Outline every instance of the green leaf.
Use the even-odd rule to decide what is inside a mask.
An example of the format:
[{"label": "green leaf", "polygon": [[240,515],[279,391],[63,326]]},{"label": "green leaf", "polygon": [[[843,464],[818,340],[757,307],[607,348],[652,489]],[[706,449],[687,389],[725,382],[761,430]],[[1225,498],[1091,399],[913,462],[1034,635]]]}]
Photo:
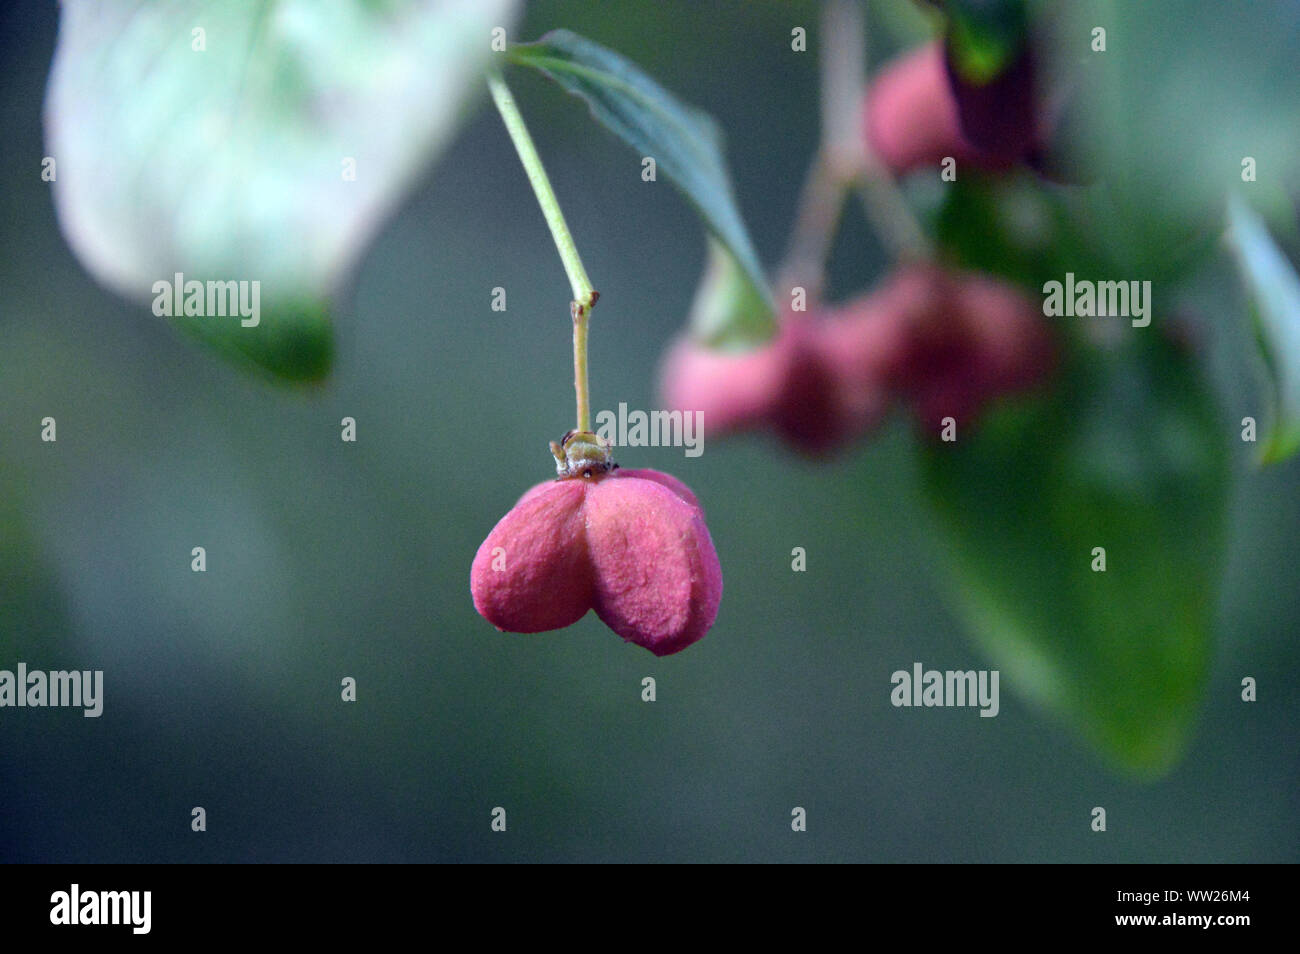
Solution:
[{"label": "green leaf", "polygon": [[262,315],[258,325],[245,327],[235,317],[180,320],[216,348],[297,380],[327,374],[333,341],[324,313],[380,226],[454,129],[467,94],[479,94],[494,27],[510,25],[518,0],[396,0],[360,3],[341,0],[282,0],[277,2],[65,0],[45,106],[46,148],[57,164],[52,192],[62,231],[79,259],[100,282],[130,299],[148,303],[154,283],[182,272],[188,281],[259,281]]},{"label": "green leaf", "polygon": [[[924,480],[955,570],[960,605],[977,640],[1014,687],[1038,704],[1061,715],[1108,757],[1137,776],[1154,777],[1173,765],[1188,740],[1207,672],[1227,487],[1226,445],[1210,397],[1190,361],[1161,335],[1133,333],[1118,352],[1081,354],[1052,397],[1006,406],[953,443],[929,445],[923,455]],[[1095,547],[1105,548],[1105,572],[1093,571]]]},{"label": "green leaf", "polygon": [[[944,186],[938,202],[927,213],[927,220],[946,260],[970,269],[994,272],[1025,286],[1033,294],[1041,294],[1045,281],[1063,281],[1067,272],[1092,280],[1119,278],[1151,280],[1157,287],[1181,278],[1188,266],[1211,261],[1220,245],[1218,232],[1206,232],[1177,247],[1164,249],[1166,268],[1135,264],[1135,253],[1122,236],[1129,221],[1119,214],[1104,186],[1045,187],[1040,178],[1026,170],[1014,173],[985,176],[968,172],[962,179]],[[1082,327],[1069,323],[1062,329],[1075,338]]]},{"label": "green leaf", "polygon": [[172,324],[239,364],[246,364],[284,382],[314,382],[328,375],[334,357],[334,341],[328,308],[320,301],[305,300],[298,302],[286,302],[261,316],[258,327],[246,329],[237,323],[220,324],[207,317],[182,317],[170,319]]},{"label": "green leaf", "polygon": [[949,19],[948,42],[954,65],[964,79],[976,85],[984,85],[996,78],[1025,45],[1028,18],[1023,0],[946,0],[945,9]]},{"label": "green leaf", "polygon": [[[61,644],[68,642],[72,628],[66,612],[66,595],[60,591],[58,577],[43,554],[28,524],[28,513],[32,505],[25,495],[25,482],[2,481],[0,485],[0,658],[8,661],[11,668],[14,660],[24,658],[28,659],[63,655]],[[8,459],[0,471],[15,472],[14,461]]]},{"label": "green leaf", "polygon": [[554,30],[533,43],[511,46],[511,61],[538,69],[588,103],[594,117],[640,153],[655,160],[657,170],[674,182],[694,205],[714,237],[727,249],[752,287],[751,297],[764,304],[770,321],[775,309],[759,259],[736,205],[725,162],[721,135],[715,123],[705,114],[682,103],[632,63],[616,53],[567,30]]},{"label": "green leaf", "polygon": [[1272,381],[1274,396],[1274,412],[1267,436],[1261,441],[1260,458],[1262,463],[1275,463],[1290,457],[1300,450],[1300,277],[1291,263],[1274,241],[1262,219],[1238,197],[1233,196],[1229,204],[1229,223],[1228,238],[1235,255],[1240,273],[1251,298],[1257,340]]},{"label": "green leaf", "polygon": [[689,323],[693,337],[706,346],[720,350],[744,350],[756,347],[771,339],[776,330],[775,317],[769,305],[757,292],[729,251],[710,236],[706,269],[691,308]]},{"label": "green leaf", "polygon": [[[1240,188],[1283,196],[1300,186],[1300,109],[1300,70],[1295,70],[1295,51],[1300,43],[1300,20],[1294,0],[1255,0],[1238,13],[1220,0],[1073,0],[1053,5],[1053,30],[1041,33],[1057,71],[1077,74],[1079,92],[1087,99],[1071,149],[1090,153],[1098,180],[1108,186],[1117,214],[1097,227],[1108,228],[1134,275],[1150,278],[1204,233],[1218,238],[1225,197]],[[1091,50],[1092,30],[1105,29],[1106,51]],[[1256,181],[1244,182],[1253,170]]]},{"label": "green leaf", "polygon": [[[930,215],[933,233],[947,260],[968,269],[992,272],[1016,282],[1037,293],[1046,281],[1062,280],[1067,270],[1090,276],[1107,274],[1113,266],[1074,220],[1071,209],[1059,191],[1044,189],[1036,176],[1024,171],[987,178],[973,172],[944,187],[941,201]],[[1075,199],[1082,190],[1071,190]]]}]

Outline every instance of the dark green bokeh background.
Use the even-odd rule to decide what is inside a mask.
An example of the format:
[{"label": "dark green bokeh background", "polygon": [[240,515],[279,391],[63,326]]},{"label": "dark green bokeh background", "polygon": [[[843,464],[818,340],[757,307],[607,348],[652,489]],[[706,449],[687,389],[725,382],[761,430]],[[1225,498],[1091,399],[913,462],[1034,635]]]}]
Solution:
[{"label": "dark green bokeh background", "polygon": [[[1141,786],[1114,774],[1052,718],[1026,707],[1004,683],[1001,714],[891,708],[889,673],[918,661],[937,668],[985,668],[950,609],[917,488],[913,440],[902,422],[833,463],[809,464],[758,438],[707,443],[699,459],[672,449],[626,450],[623,463],[672,471],[703,500],[727,580],[719,622],[702,643],[662,661],[620,640],[592,617],[561,633],[500,635],[473,612],[468,567],[480,540],[525,488],[551,474],[547,444],[572,424],[567,282],[517,160],[485,96],[460,135],[367,256],[337,316],[338,365],[326,385],[303,392],[274,387],[227,364],[94,285],[60,238],[41,171],[41,95],[55,35],[56,6],[26,1],[3,8],[0,164],[0,667],[104,669],[106,700],[99,720],[72,710],[0,710],[0,859],[11,861],[564,860],[1297,861],[1300,707],[1295,696],[1300,586],[1297,462],[1259,474],[1238,442],[1230,556],[1220,604],[1220,636],[1201,724],[1187,757],[1165,781]],[[723,122],[740,203],[766,263],[779,259],[816,129],[816,56],[789,53],[790,26],[816,26],[815,4],[534,3],[517,34],[525,39],[562,24],[622,51]],[[703,260],[704,238],[692,211],[667,182],[642,183],[639,158],[587,120],[584,107],[528,73],[511,77],[602,300],[592,326],[592,384],[595,407],[653,407],[657,356],[684,319]],[[1230,272],[1220,266],[1191,287],[1229,423],[1260,413]],[[855,209],[831,265],[837,295],[865,287],[886,265]],[[1241,676],[1258,678],[1260,702],[1239,702]],[[38,440],[44,416],[58,418],[58,444]],[[358,703],[339,701],[341,677],[358,679]],[[341,417],[357,418],[358,443],[339,441]],[[492,834],[489,812],[506,806],[510,831]],[[190,549],[207,548],[208,573],[190,572]],[[1094,805],[1108,809],[1108,833],[1088,829]],[[808,832],[790,832],[790,809],[807,808]],[[790,572],[793,546],[807,548],[808,572]],[[207,809],[208,832],[189,831],[194,805]],[[492,287],[507,288],[507,312],[489,310]],[[658,702],[639,699],[645,675],[658,679]]]}]

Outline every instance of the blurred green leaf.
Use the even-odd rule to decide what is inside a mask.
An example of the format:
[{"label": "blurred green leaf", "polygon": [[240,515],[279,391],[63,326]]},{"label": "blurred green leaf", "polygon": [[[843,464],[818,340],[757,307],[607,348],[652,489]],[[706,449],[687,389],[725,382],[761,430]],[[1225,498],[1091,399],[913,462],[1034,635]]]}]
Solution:
[{"label": "blurred green leaf", "polygon": [[205,317],[177,317],[168,320],[182,331],[205,343],[234,361],[268,373],[274,378],[287,382],[301,383],[318,381],[329,375],[334,355],[334,336],[327,305],[321,301],[303,300],[299,302],[286,302],[262,316],[258,326],[247,328]]},{"label": "blurred green leaf", "polygon": [[692,304],[689,321],[693,338],[710,347],[721,350],[743,350],[755,347],[771,339],[776,330],[775,318],[770,306],[758,293],[729,251],[711,236],[708,242],[708,257],[705,272]]},{"label": "blurred green leaf", "polygon": [[[1218,0],[1073,0],[1052,6],[1053,17],[1041,30],[1045,50],[1058,71],[1076,73],[1087,102],[1078,112],[1073,148],[1095,159],[1095,174],[1107,185],[1113,213],[1097,228],[1109,233],[1118,253],[1138,277],[1156,279],[1208,236],[1220,235],[1225,196],[1243,185],[1244,160],[1252,159],[1256,180],[1243,187],[1283,195],[1300,187],[1300,111],[1286,105],[1300,102],[1300,71],[1295,70],[1295,51],[1300,45],[1300,10],[1294,0],[1257,0],[1247,5],[1227,5]],[[1105,51],[1092,50],[1092,33],[1097,28],[1105,30]]]},{"label": "blurred green leaf", "polygon": [[694,205],[715,238],[727,249],[752,287],[749,297],[763,305],[770,320],[774,312],[770,291],[758,257],[734,199],[724,157],[722,137],[715,123],[706,114],[681,103],[658,83],[621,55],[566,30],[555,30],[533,43],[511,46],[512,62],[536,68],[588,103],[594,117],[640,153],[655,160],[657,170],[674,182]]},{"label": "blurred green leaf", "polygon": [[64,606],[65,595],[60,590],[56,576],[40,552],[23,510],[27,502],[21,490],[12,483],[6,483],[0,496],[0,658],[5,661],[0,668],[10,668],[22,657],[16,655],[38,649],[50,649],[68,637],[70,626]]},{"label": "blurred green leaf", "polygon": [[[954,443],[928,445],[922,458],[926,487],[950,550],[962,608],[976,638],[1015,688],[1066,719],[1107,756],[1138,776],[1157,776],[1175,763],[1190,734],[1206,674],[1227,488],[1226,449],[1211,400],[1191,361],[1163,336],[1133,332],[1117,350],[1079,354],[1053,397],[1004,407]],[[1105,548],[1106,571],[1093,571],[1094,547]]]},{"label": "blurred green leaf", "polygon": [[479,72],[491,53],[491,29],[510,25],[517,0],[401,0],[367,4],[344,0],[282,0],[276,3],[231,3],[201,0],[141,4],[132,0],[65,0],[45,107],[46,147],[58,166],[52,192],[63,233],[86,268],[104,284],[130,299],[149,301],[153,284],[179,273],[198,281],[257,280],[261,287],[261,323],[247,329],[231,317],[182,322],[225,353],[241,355],[274,373],[309,380],[329,372],[330,326],[320,317],[386,217],[453,130],[467,94],[480,91]]},{"label": "blurred green leaf", "polygon": [[948,51],[953,65],[964,80],[974,84],[983,85],[998,77],[1024,46],[1028,19],[1023,0],[945,0],[944,7],[948,17]]},{"label": "blurred green leaf", "polygon": [[946,258],[962,267],[996,273],[1038,293],[1045,281],[1060,280],[1070,270],[1085,274],[1102,274],[1107,267],[1103,250],[1094,247],[1092,237],[1075,221],[1066,194],[1077,198],[1082,190],[1047,190],[1035,175],[1025,172],[988,178],[971,173],[944,187],[941,202],[930,215],[933,232]]},{"label": "blurred green leaf", "polygon": [[1229,239],[1244,283],[1251,297],[1257,339],[1272,380],[1275,408],[1270,428],[1259,446],[1262,463],[1275,463],[1294,455],[1300,448],[1300,276],[1274,240],[1262,219],[1238,197],[1234,196],[1229,204]]}]

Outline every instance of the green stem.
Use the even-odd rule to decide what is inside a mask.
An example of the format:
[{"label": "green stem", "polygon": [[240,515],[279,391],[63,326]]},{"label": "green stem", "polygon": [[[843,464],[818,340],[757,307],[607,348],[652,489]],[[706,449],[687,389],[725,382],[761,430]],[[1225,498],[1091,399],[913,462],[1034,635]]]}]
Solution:
[{"label": "green stem", "polygon": [[573,322],[575,383],[578,431],[590,431],[590,409],[587,364],[587,346],[589,315],[599,296],[592,286],[539,155],[511,94],[500,74],[492,71],[488,76],[488,83],[494,101],[523,165],[548,225],[572,287],[573,298],[571,312]]}]

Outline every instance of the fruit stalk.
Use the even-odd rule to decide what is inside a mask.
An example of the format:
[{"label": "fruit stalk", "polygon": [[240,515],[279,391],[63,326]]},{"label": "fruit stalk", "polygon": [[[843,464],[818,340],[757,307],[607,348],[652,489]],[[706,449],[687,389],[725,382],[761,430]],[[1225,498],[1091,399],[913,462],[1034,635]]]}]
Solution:
[{"label": "fruit stalk", "polygon": [[522,163],[550,230],[572,288],[571,314],[573,323],[574,356],[577,432],[590,432],[590,406],[587,367],[587,340],[590,311],[600,296],[592,286],[540,157],[514,100],[500,73],[491,71],[487,78],[492,97]]}]

